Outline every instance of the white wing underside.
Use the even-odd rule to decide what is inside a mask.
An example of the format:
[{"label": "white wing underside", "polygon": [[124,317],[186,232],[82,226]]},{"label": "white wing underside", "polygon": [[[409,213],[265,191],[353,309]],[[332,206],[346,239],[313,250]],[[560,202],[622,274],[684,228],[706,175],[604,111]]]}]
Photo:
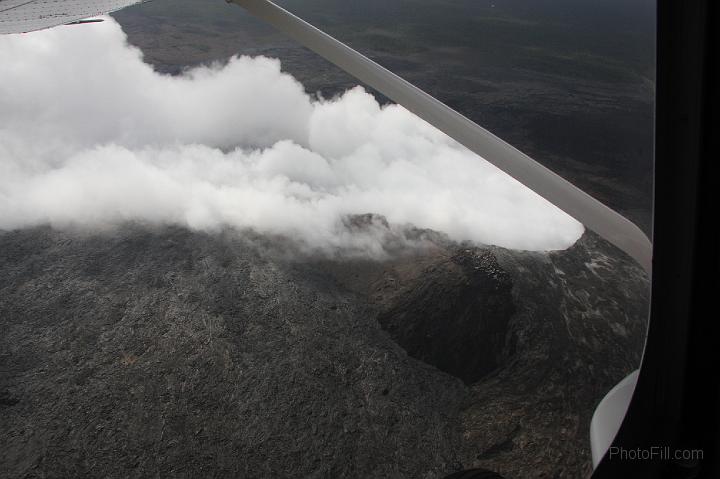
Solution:
[{"label": "white wing underside", "polygon": [[39,30],[69,23],[112,12],[140,2],[140,0],[0,0],[0,34],[23,33]]}]

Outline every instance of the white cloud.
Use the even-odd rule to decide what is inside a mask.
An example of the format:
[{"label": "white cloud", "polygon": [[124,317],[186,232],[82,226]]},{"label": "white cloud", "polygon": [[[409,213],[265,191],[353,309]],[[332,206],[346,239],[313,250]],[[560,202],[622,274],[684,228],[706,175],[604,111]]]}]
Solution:
[{"label": "white cloud", "polygon": [[570,246],[583,232],[581,225],[485,161],[397,105],[380,107],[373,97],[358,87],[333,100],[311,99],[295,79],[281,72],[279,61],[266,58],[235,57],[226,64],[193,69],[178,77],[162,75],[143,62],[140,50],[129,46],[118,24],[108,17],[103,24],[0,37],[0,229],[11,229],[48,223],[57,227],[113,225],[129,220],[179,224],[202,230],[230,226],[293,237],[306,246],[327,250],[358,250],[373,254],[383,251],[382,237],[351,232],[342,224],[347,215],[369,213],[383,214],[394,225],[411,224],[444,232],[454,239],[532,250],[561,249]]}]

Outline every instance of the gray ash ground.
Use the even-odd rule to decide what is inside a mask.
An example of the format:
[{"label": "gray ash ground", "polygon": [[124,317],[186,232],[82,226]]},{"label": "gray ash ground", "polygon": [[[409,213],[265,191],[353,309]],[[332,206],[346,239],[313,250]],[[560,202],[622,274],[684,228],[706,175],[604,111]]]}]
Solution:
[{"label": "gray ash ground", "polygon": [[359,477],[435,478],[464,467],[482,465],[505,473],[508,478],[551,477],[577,478],[589,469],[588,432],[590,415],[602,394],[638,364],[644,333],[648,282],[638,267],[589,232],[568,251],[545,253],[517,252],[494,247],[470,247],[439,239],[427,248],[381,260],[313,258],[287,254],[290,242],[236,231],[208,234],[173,227],[151,228],[129,225],[107,233],[71,233],[42,228],[0,233],[0,477]]}]

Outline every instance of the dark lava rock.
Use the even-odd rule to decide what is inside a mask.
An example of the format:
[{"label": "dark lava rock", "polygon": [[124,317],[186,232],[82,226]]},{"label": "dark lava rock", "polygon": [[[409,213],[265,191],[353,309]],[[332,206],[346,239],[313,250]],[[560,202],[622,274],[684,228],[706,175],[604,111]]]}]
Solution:
[{"label": "dark lava rock", "polygon": [[[512,284],[508,274],[499,266],[492,251],[474,249],[459,249],[447,260],[428,266],[421,276],[402,291],[378,317],[379,322],[410,355],[461,379],[468,384],[475,382],[499,365],[504,351],[508,323],[516,308],[511,294]],[[394,278],[388,276],[387,281],[394,282]]]},{"label": "dark lava rock", "polygon": [[112,233],[85,235],[38,229],[0,234],[0,391],[13,400],[0,407],[0,477],[436,477],[455,469],[461,439],[459,413],[467,392],[458,380],[410,357],[382,331],[369,307],[318,276],[314,282],[289,274],[290,266],[264,252],[264,248],[235,233],[210,235],[174,228],[157,231],[129,227]]},{"label": "dark lava rock", "polygon": [[649,295],[649,286],[645,275],[637,265],[592,233],[588,232],[570,249],[547,254],[494,249],[499,263],[513,279],[513,298],[518,308],[508,325],[507,346],[512,353],[500,368],[471,387],[472,402],[462,412],[466,447],[461,462],[467,466],[485,467],[513,478],[569,478],[588,477],[590,470],[589,447],[589,424],[594,408],[611,387],[639,365],[646,331]]},{"label": "dark lava rock", "polygon": [[[508,478],[578,478],[590,473],[589,424],[596,405],[613,386],[639,365],[645,335],[650,287],[645,274],[633,261],[589,231],[582,238],[569,250],[546,253],[517,251],[494,247],[461,247],[444,241],[414,257],[403,257],[381,263],[369,261],[323,262],[303,265],[307,269],[334,277],[339,284],[375,306],[378,319],[391,336],[412,355],[464,380],[470,391],[461,413],[463,439],[458,461],[466,468],[480,467],[498,471]],[[485,359],[477,362],[471,351],[473,347]]]},{"label": "dark lava rock", "polygon": [[569,250],[544,254],[489,248],[468,248],[445,243],[381,261],[310,258],[289,254],[283,240],[232,231],[210,235],[172,227],[153,229],[130,225],[108,233],[71,233],[42,228],[0,234],[0,477],[351,477],[436,478],[464,468],[483,467],[500,471],[508,478],[552,477],[577,478],[588,470],[588,421],[598,401],[612,385],[637,366],[642,348],[647,304],[647,280],[638,267],[590,233]]}]

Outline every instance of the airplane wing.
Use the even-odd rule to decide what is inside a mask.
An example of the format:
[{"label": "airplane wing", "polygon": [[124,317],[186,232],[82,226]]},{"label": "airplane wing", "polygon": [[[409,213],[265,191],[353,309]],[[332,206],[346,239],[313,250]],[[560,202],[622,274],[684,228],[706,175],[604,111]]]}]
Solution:
[{"label": "airplane wing", "polygon": [[78,22],[87,18],[109,13],[143,1],[141,0],[0,0],[0,34],[23,33],[44,29],[60,25]]}]

